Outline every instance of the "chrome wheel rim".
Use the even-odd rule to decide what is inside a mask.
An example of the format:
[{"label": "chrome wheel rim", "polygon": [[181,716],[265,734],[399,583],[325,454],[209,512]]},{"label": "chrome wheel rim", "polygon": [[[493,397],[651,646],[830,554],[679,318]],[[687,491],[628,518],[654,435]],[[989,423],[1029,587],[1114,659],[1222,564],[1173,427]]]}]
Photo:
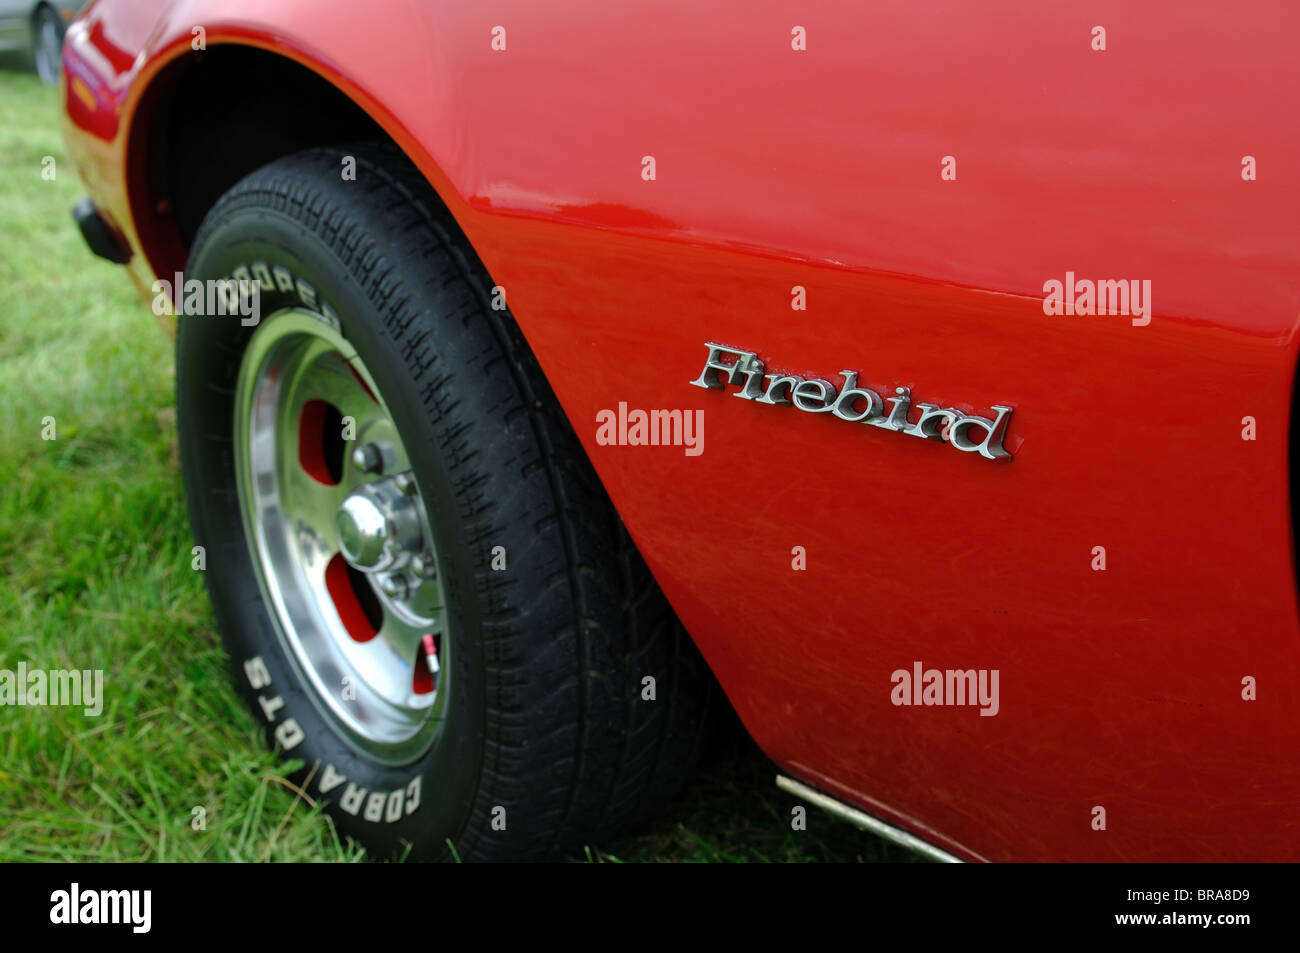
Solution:
[{"label": "chrome wheel rim", "polygon": [[255,571],[284,646],[310,687],[315,704],[359,750],[373,759],[388,764],[408,763],[427,749],[437,731],[451,691],[445,601],[427,510],[403,443],[376,382],[337,328],[309,310],[285,309],[265,318],[251,337],[242,361],[235,396],[234,439],[239,502]]}]

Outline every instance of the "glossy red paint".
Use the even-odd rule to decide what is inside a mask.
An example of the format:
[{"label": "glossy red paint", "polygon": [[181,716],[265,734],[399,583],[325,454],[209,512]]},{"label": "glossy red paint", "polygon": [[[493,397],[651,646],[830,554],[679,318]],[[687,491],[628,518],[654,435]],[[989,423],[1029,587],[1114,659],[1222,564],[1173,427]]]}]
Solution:
[{"label": "glossy red paint", "polygon": [[[1292,42],[1300,11],[1283,1],[1248,4],[1231,18],[1179,4],[861,3],[699,5],[679,0],[494,4],[490,12],[446,0],[291,0],[271,6],[258,0],[99,1],[69,34],[68,142],[97,202],[140,250],[132,269],[145,282],[184,255],[138,194],[151,99],[202,23],[208,44],[258,45],[315,70],[367,110],[424,171],[492,271],[650,566],[759,744],[788,771],[969,859],[1300,859],[1300,639],[1289,510],[1287,444],[1300,296],[1300,135]],[[941,445],[693,388],[711,339],[756,350],[769,368],[831,378],[848,367],[876,386],[912,385],[918,399],[1013,405],[1010,464],[995,464]],[[622,401],[635,408],[703,408],[705,452],[596,445],[596,413]],[[891,673],[913,665],[1000,670],[1001,711],[891,705]],[[1150,279],[1155,320],[1043,315],[1043,283],[1065,276]],[[1092,25],[1106,26],[1108,50],[1091,50]],[[807,28],[807,52],[791,51],[793,25]],[[807,288],[807,311],[791,311],[792,286]],[[1243,677],[1258,678],[1258,701],[1241,700]],[[1257,157],[1259,181],[1241,179],[1245,155]],[[956,157],[957,180],[940,179],[941,157]],[[508,30],[504,53],[489,46],[494,25]],[[1258,440],[1242,440],[1243,416],[1256,418]],[[1092,830],[1093,806],[1107,809],[1107,830]],[[806,548],[807,570],[792,570],[792,547]],[[645,155],[655,156],[657,179],[641,179]],[[1092,570],[1095,546],[1106,547],[1107,570]]]}]

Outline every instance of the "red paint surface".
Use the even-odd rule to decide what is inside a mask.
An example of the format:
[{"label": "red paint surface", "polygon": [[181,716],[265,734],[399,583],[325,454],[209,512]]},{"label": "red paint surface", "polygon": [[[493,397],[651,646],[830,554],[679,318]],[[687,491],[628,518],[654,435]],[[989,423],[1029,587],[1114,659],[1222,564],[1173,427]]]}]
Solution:
[{"label": "red paint surface", "polygon": [[337,485],[338,481],[332,476],[326,457],[324,437],[327,415],[330,405],[321,400],[311,400],[304,403],[300,415],[298,430],[299,437],[298,456],[299,463],[305,472],[317,482],[326,485]]},{"label": "red paint surface", "polygon": [[353,640],[362,644],[371,640],[379,633],[369,620],[354,588],[347,564],[341,553],[336,553],[326,565],[325,578],[326,586],[341,621],[344,627]]},{"label": "red paint surface", "polygon": [[[1300,859],[1300,641],[1288,506],[1287,439],[1300,286],[1300,134],[1293,46],[1300,10],[1282,1],[1237,5],[1232,16],[1173,3],[824,4],[795,14],[787,3],[580,2],[546,5],[504,0],[485,13],[452,1],[375,0],[361,13],[351,0],[205,0],[147,5],[101,0],[69,35],[68,62],[99,76],[97,110],[69,98],[69,143],[97,201],[134,242],[157,231],[126,195],[143,157],[126,146],[149,116],[136,108],[163,64],[190,53],[191,25],[204,23],[208,42],[257,44],[315,69],[369,111],[422,168],[467,232],[510,304],[643,554],[759,744],[789,771],[971,859]],[[847,367],[881,388],[908,383],[921,401],[1014,405],[1007,466],[915,439],[688,387],[704,365],[706,339],[752,348],[773,369],[831,378]],[[1081,277],[1150,279],[1156,315],[1144,329],[1121,317],[1045,317],[1041,286],[1069,270]],[[999,669],[1002,710],[893,707],[889,674],[918,660],[931,667]],[[622,401],[635,408],[705,409],[705,452],[595,445],[595,414]],[[164,274],[177,250],[156,242],[143,251]],[[790,51],[793,24],[808,28],[808,52]],[[1241,181],[1241,156],[1258,158],[1259,181]],[[807,287],[808,311],[790,311],[791,286]],[[1109,50],[1090,50],[1092,25],[1106,25]],[[958,181],[940,181],[942,156],[957,157]],[[1259,700],[1241,701],[1242,677],[1259,679]],[[490,29],[507,26],[507,51],[490,50]],[[807,571],[791,571],[791,547],[806,547]],[[641,180],[641,156],[656,157],[657,181]],[[1107,831],[1090,829],[1094,805],[1107,808]],[[1106,547],[1107,571],[1091,571],[1093,546]],[[1240,439],[1245,415],[1257,419],[1258,440]],[[130,57],[98,55],[106,41]]]}]

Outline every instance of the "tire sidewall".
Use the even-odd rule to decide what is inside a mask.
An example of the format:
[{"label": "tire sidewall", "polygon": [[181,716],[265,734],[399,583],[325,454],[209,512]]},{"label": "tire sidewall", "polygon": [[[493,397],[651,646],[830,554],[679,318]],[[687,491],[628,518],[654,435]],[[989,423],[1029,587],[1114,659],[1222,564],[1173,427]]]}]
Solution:
[{"label": "tire sidewall", "polygon": [[[32,51],[33,64],[42,82],[48,85],[57,85],[59,71],[61,67],[61,52],[65,29],[57,14],[47,6],[42,6],[38,11],[32,23],[33,38]],[[45,46],[44,25],[48,22],[52,23],[58,40],[57,49],[47,50]],[[50,59],[48,65],[49,73],[48,77],[42,70],[42,61],[47,55]]]}]

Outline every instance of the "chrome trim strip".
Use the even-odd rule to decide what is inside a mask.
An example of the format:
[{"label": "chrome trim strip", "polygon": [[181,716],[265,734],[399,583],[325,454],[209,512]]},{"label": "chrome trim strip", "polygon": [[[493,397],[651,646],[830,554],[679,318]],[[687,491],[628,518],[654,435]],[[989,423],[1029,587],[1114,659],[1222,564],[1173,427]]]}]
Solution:
[{"label": "chrome trim strip", "polygon": [[964,863],[961,859],[911,833],[891,825],[860,810],[788,777],[778,775],[775,780],[778,787],[801,798],[850,823],[941,863]]}]

